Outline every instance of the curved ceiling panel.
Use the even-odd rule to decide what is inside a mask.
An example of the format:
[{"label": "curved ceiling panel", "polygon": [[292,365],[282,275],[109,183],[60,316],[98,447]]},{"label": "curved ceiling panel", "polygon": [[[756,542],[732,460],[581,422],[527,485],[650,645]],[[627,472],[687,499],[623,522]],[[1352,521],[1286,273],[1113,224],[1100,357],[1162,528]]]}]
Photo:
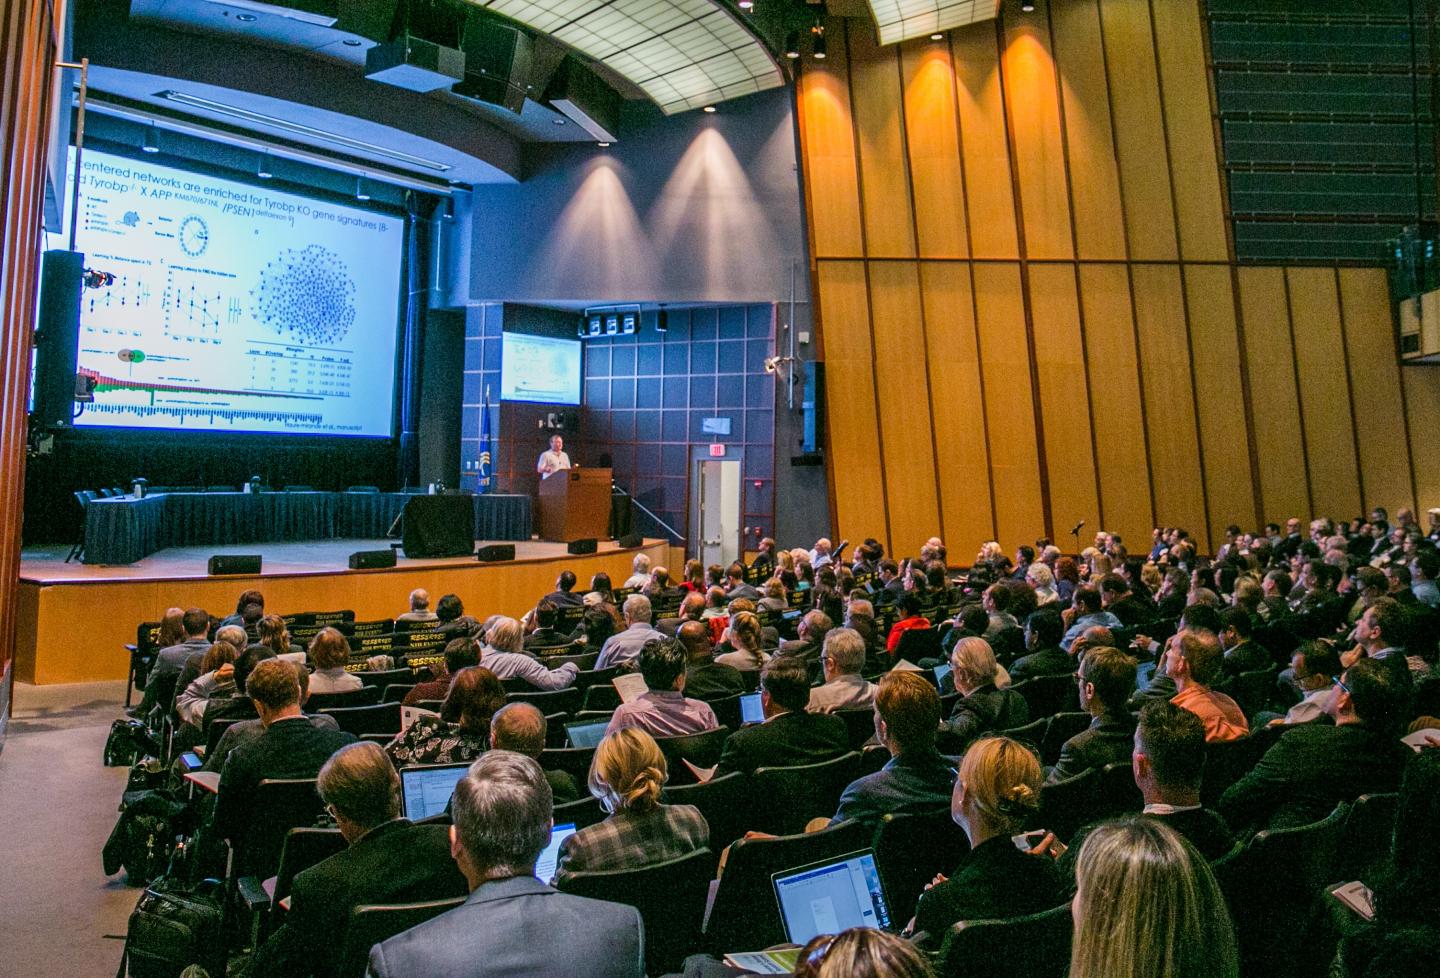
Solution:
[{"label": "curved ceiling panel", "polygon": [[996,17],[1000,0],[868,0],[877,25],[879,43],[884,45],[945,31]]},{"label": "curved ceiling panel", "polygon": [[551,36],[599,62],[639,86],[667,115],[783,85],[784,79],[770,51],[727,12],[708,0],[473,0],[479,6]]}]

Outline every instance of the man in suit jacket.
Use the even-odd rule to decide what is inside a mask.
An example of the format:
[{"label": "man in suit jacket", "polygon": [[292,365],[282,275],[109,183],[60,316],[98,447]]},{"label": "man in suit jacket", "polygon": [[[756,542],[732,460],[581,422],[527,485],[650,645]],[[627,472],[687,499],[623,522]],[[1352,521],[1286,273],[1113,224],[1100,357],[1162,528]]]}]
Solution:
[{"label": "man in suit jacket", "polygon": [[802,617],[797,628],[797,639],[781,643],[777,654],[800,657],[806,663],[813,681],[818,680],[821,674],[821,665],[820,660],[825,636],[833,626],[833,622],[823,611],[811,610]]},{"label": "man in suit jacket", "polygon": [[251,969],[252,974],[290,978],[342,978],[344,941],[339,939],[355,906],[417,902],[464,896],[469,890],[450,853],[447,827],[440,825],[415,825],[400,816],[400,779],[381,746],[365,741],[340,748],[319,771],[318,792],[330,808],[348,848],[296,875],[284,924],[258,950]]},{"label": "man in suit jacket", "polygon": [[1012,683],[1016,683],[1039,676],[1074,674],[1075,662],[1069,653],[1058,646],[1065,629],[1059,610],[1047,607],[1038,609],[1028,616],[1024,631],[1024,638],[1027,654],[1014,661],[1008,668]]},{"label": "man in suit jacket", "polygon": [[577,582],[576,574],[569,570],[563,570],[556,581],[556,590],[545,596],[556,605],[562,607],[580,607],[584,604],[581,595],[575,594],[573,590]]},{"label": "man in suit jacket", "polygon": [[766,719],[763,723],[743,728],[727,738],[715,774],[717,778],[733,771],[751,774],[759,767],[794,766],[822,762],[846,753],[849,748],[847,727],[839,717],[805,711],[811,693],[806,666],[795,657],[775,657],[761,669],[761,704]]},{"label": "man in suit jacket", "polygon": [[727,570],[727,587],[726,596],[728,602],[743,597],[757,602],[764,595],[759,590],[745,581],[745,568],[740,562],[733,562]]},{"label": "man in suit jacket", "polygon": [[[514,702],[506,705],[495,712],[490,721],[489,739],[492,750],[505,750],[523,754],[539,762],[544,749],[547,737],[548,721],[539,708],[530,703]],[[577,800],[579,796],[579,788],[573,775],[563,771],[545,771],[545,777],[551,786],[554,804],[562,804]]]},{"label": "man in suit jacket", "polygon": [[1265,669],[1271,665],[1271,655],[1261,646],[1252,640],[1253,620],[1243,608],[1231,608],[1222,613],[1222,629],[1219,636],[1224,648],[1221,673],[1227,678],[1236,676],[1241,673]]},{"label": "man in suit jacket", "polygon": [[535,862],[551,838],[552,802],[550,787],[535,760],[505,750],[484,753],[457,784],[452,801],[451,851],[472,893],[463,905],[371,948],[367,974],[371,978],[581,978],[641,978],[645,972],[643,929],[638,912],[633,907],[563,894],[534,878]]},{"label": "man in suit jacket", "polygon": [[699,592],[689,592],[682,600],[677,616],[662,618],[656,623],[656,629],[667,637],[675,637],[680,627],[688,621],[700,622],[705,612],[706,602],[704,595]]},{"label": "man in suit jacket", "polygon": [[208,613],[198,607],[185,610],[181,624],[187,635],[184,642],[162,649],[158,652],[150,670],[141,702],[128,712],[133,716],[143,716],[156,706],[168,708],[170,702],[161,702],[164,687],[178,685],[178,677],[190,656],[197,653],[203,654],[211,646],[208,637],[210,621]]},{"label": "man in suit jacket", "polygon": [[745,688],[744,680],[739,671],[731,666],[714,662],[709,626],[701,622],[687,622],[678,629],[677,637],[685,649],[687,658],[685,692],[697,699],[704,701],[720,699],[742,693]]},{"label": "man in suit jacket", "polygon": [[266,779],[313,778],[336,750],[357,738],[344,731],[317,729],[300,710],[300,689],[295,665],[273,657],[259,663],[247,678],[246,693],[254,703],[265,732],[261,737],[231,753],[222,771],[211,823],[216,838],[237,839],[249,815],[254,793],[260,781]]},{"label": "man in suit jacket", "polygon": [[1110,764],[1130,760],[1133,743],[1134,725],[1126,706],[1128,697],[1134,687],[1137,668],[1133,659],[1115,648],[1096,648],[1087,651],[1081,663],[1077,685],[1080,706],[1093,717],[1090,727],[1067,740],[1062,747],[1058,762],[1047,774],[1047,783],[1055,783],[1094,769],[1101,769]]},{"label": "man in suit jacket", "polygon": [[[274,657],[269,649],[262,649],[263,654],[251,659],[252,649],[243,654],[236,663],[235,672],[238,693],[234,697],[217,701],[211,705],[243,702],[249,709],[249,719],[242,719],[233,723],[224,730],[214,748],[206,757],[202,770],[221,773],[230,754],[240,747],[262,737],[265,731],[264,725],[255,713],[253,702],[245,695],[244,684],[254,666],[265,659]],[[312,725],[320,729],[338,730],[338,722],[328,714],[305,714]],[[300,667],[296,671],[300,689],[300,703],[302,710],[309,697],[308,671]],[[248,661],[242,673],[240,665]]]},{"label": "man in suit jacket", "polygon": [[872,710],[877,686],[861,676],[867,656],[867,649],[863,638],[858,631],[850,628],[836,628],[827,633],[822,652],[822,667],[825,680],[824,684],[809,691],[807,710],[813,713],[830,713],[841,710]]},{"label": "man in suit jacket", "polygon": [[1276,828],[1303,825],[1326,817],[1340,801],[1352,800],[1362,794],[1396,791],[1408,750],[1396,738],[1406,694],[1399,686],[1392,670],[1374,659],[1363,659],[1349,667],[1339,681],[1327,707],[1336,724],[1306,724],[1289,731],[1264,755],[1254,769],[1226,791],[1219,802],[1219,812],[1233,827]]}]

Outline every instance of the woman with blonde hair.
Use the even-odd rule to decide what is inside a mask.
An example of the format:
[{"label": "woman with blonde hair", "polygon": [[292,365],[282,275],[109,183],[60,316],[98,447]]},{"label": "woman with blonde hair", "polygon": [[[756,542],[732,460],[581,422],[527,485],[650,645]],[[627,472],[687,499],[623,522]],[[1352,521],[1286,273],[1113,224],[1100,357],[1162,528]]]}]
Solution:
[{"label": "woman with blonde hair", "polygon": [[729,644],[733,647],[733,651],[715,657],[715,662],[742,671],[758,671],[771,657],[763,650],[761,625],[757,615],[748,611],[741,611],[732,615],[727,631]]},{"label": "woman with blonde hair", "polygon": [[1238,978],[1237,950],[1230,915],[1210,866],[1186,841],[1156,818],[1134,817],[1103,824],[1087,834],[1076,863],[1077,888],[1072,906],[1075,923],[1069,976],[1078,978]]},{"label": "woman with blonde hair", "polygon": [[853,928],[838,935],[819,935],[811,939],[800,952],[793,978],[933,978],[934,973],[925,955],[911,942],[881,930],[870,928]]},{"label": "woman with blonde hair", "polygon": [[915,930],[925,932],[929,944],[938,948],[950,926],[962,920],[1005,919],[1044,911],[1064,904],[1066,888],[1051,858],[1018,850],[1010,838],[1025,829],[1038,807],[1043,771],[1031,750],[1008,737],[989,737],[974,743],[964,755],[952,796],[951,815],[970,840],[971,853],[952,877],[937,876],[917,905]]},{"label": "woman with blonde hair", "polygon": [[1026,581],[1034,591],[1037,607],[1041,607],[1059,602],[1061,598],[1055,588],[1054,576],[1050,568],[1043,563],[1035,562],[1030,565],[1026,572]]},{"label": "woman with blonde hair", "polygon": [[709,844],[709,827],[703,815],[693,806],[660,804],[661,792],[669,776],[665,757],[653,738],[638,727],[625,727],[605,737],[596,750],[588,778],[589,791],[610,815],[603,822],[581,829],[563,842],[557,862],[556,880],[574,872],[634,869],[680,857]]}]

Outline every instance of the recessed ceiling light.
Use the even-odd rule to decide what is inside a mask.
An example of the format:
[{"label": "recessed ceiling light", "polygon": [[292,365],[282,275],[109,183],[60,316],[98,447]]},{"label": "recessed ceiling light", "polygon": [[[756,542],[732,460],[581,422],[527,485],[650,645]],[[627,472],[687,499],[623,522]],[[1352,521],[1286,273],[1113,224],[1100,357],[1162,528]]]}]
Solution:
[{"label": "recessed ceiling light", "polygon": [[237,22],[246,23],[252,23],[257,20],[256,15],[246,13],[244,14],[237,14],[235,18]]},{"label": "recessed ceiling light", "polygon": [[702,110],[706,113],[712,114],[716,113],[717,109],[714,105],[705,105]]},{"label": "recessed ceiling light", "polygon": [[738,6],[743,10],[752,10],[755,5],[755,0],[738,0]]},{"label": "recessed ceiling light", "polygon": [[612,144],[609,142],[600,141],[602,142],[597,142],[597,146],[600,148],[609,148]]},{"label": "recessed ceiling light", "polygon": [[935,32],[930,35],[930,39],[933,41],[938,41],[942,40],[944,36],[943,33]]},{"label": "recessed ceiling light", "polygon": [[360,40],[351,38],[348,38],[341,41],[343,45],[353,47],[360,47],[364,43]]},{"label": "recessed ceiling light", "polygon": [[559,126],[563,126],[567,124],[567,120],[563,118],[556,118],[551,120],[553,124]]}]

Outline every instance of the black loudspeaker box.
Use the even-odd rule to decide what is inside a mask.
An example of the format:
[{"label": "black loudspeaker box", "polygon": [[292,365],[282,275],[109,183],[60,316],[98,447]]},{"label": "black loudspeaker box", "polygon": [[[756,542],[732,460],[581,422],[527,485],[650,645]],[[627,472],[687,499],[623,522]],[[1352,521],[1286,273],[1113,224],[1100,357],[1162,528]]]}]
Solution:
[{"label": "black loudspeaker box", "polygon": [[638,533],[632,533],[617,539],[618,546],[623,549],[631,549],[643,546],[643,536]]},{"label": "black loudspeaker box", "polygon": [[352,553],[349,557],[349,569],[366,569],[393,568],[397,565],[396,550],[387,548],[383,550],[359,551]]},{"label": "black loudspeaker box", "polygon": [[588,538],[569,542],[567,546],[567,552],[572,555],[587,555],[596,553],[597,547],[597,541],[593,538]]},{"label": "black loudspeaker box", "polygon": [[43,254],[35,345],[34,416],[47,426],[70,426],[73,422],[73,406],[77,367],[80,310],[83,296],[84,254],[53,249]]},{"label": "black loudspeaker box", "polygon": [[262,563],[262,555],[214,555],[209,558],[208,565],[208,575],[239,575],[243,574],[254,575],[261,573]]},{"label": "black loudspeaker box", "polygon": [[493,544],[480,547],[476,553],[477,560],[484,562],[510,561],[515,559],[516,549],[513,544]]}]

